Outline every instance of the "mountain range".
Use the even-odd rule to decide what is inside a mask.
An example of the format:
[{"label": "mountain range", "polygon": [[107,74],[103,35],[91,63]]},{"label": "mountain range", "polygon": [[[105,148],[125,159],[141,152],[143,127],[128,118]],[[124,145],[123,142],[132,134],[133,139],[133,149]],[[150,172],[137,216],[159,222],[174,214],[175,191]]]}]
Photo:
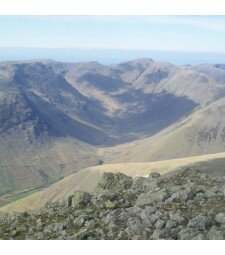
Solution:
[{"label": "mountain range", "polygon": [[89,62],[67,63],[45,59],[25,61],[0,62],[0,201],[0,205],[7,203],[43,188],[84,168],[104,163],[130,163],[160,161],[224,152],[225,144],[225,66],[221,64],[214,65],[204,64],[193,66],[175,66],[166,62],[156,62],[149,58],[142,58],[111,66],[105,66],[97,62]]}]

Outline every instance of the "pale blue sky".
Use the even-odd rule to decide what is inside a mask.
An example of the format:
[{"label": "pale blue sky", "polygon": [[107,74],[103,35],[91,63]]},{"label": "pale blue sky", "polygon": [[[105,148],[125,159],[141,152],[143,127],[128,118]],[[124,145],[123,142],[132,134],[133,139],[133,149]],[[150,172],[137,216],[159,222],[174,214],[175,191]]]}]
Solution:
[{"label": "pale blue sky", "polygon": [[164,50],[187,51],[225,52],[225,16],[0,16],[0,32],[1,38],[0,43],[0,47],[27,47],[60,48],[93,48],[116,49],[149,49]]}]

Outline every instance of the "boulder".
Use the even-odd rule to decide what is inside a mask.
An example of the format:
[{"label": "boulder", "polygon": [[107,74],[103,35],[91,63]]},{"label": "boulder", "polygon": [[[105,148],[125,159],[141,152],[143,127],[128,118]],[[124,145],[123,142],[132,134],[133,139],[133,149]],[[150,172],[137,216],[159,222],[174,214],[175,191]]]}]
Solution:
[{"label": "boulder", "polygon": [[216,222],[220,224],[225,224],[225,213],[221,213],[223,212],[216,214],[215,219]]},{"label": "boulder", "polygon": [[109,200],[107,200],[106,202],[105,200],[105,205],[106,209],[112,209],[116,208],[116,203]]},{"label": "boulder", "polygon": [[86,206],[90,201],[91,199],[91,195],[89,193],[81,191],[75,191],[75,192],[72,198],[71,205],[73,207],[78,208],[82,206]]},{"label": "boulder", "polygon": [[224,238],[223,239],[223,235],[222,231],[218,230],[215,226],[211,228],[207,234],[206,238],[210,240],[223,240]]},{"label": "boulder", "polygon": [[158,183],[159,182],[157,178],[153,178],[152,176],[148,177],[139,177],[134,179],[131,189],[135,192],[139,194],[141,193],[148,192],[152,191],[158,188],[159,188]]},{"label": "boulder", "polygon": [[136,206],[140,206],[142,207],[144,206],[153,204],[155,202],[162,202],[166,200],[169,196],[168,191],[165,189],[161,189],[155,192],[149,192],[140,194],[136,202]]},{"label": "boulder", "polygon": [[133,181],[131,177],[124,175],[126,174],[119,173],[113,174],[115,173],[106,172],[108,173],[104,173],[102,177],[98,183],[95,189],[95,192],[93,193],[100,193],[106,190],[108,190],[117,193],[123,192],[126,190],[130,189]]},{"label": "boulder", "polygon": [[204,215],[199,215],[189,221],[188,226],[189,227],[191,227],[195,229],[201,230],[205,230],[208,225],[209,227],[209,225],[211,221],[209,217]]}]

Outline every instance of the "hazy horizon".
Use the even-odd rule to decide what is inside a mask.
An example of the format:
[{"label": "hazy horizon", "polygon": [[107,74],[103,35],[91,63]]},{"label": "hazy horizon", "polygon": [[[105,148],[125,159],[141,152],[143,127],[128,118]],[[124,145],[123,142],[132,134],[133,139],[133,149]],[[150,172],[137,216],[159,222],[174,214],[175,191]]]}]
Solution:
[{"label": "hazy horizon", "polygon": [[225,53],[210,52],[178,51],[154,50],[149,49],[137,50],[122,49],[86,48],[57,48],[27,47],[0,47],[0,61],[20,61],[34,59],[51,59],[57,61],[67,62],[94,61],[100,62],[102,64],[107,65],[111,65],[131,60],[138,58],[151,58],[156,61],[162,61],[169,62],[175,65],[196,65],[204,63],[217,64],[225,64]]}]

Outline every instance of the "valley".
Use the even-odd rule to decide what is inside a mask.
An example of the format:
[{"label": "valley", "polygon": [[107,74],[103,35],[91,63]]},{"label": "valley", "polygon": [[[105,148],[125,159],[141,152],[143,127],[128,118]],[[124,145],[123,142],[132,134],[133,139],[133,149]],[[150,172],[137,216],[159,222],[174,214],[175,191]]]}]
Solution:
[{"label": "valley", "polygon": [[[156,170],[162,173],[176,170],[181,167],[205,161],[212,165],[220,165],[224,157],[225,145],[225,70],[223,65],[176,66],[165,62],[156,62],[149,58],[130,61],[111,66],[105,66],[97,62],[66,63],[49,60],[36,60],[0,63],[0,206],[21,198],[26,201],[48,191],[53,192],[49,199],[45,194],[46,200],[50,201],[57,195],[51,190],[73,177],[77,180],[72,182],[73,188],[87,187],[91,188],[100,177],[100,173],[106,171],[119,171],[129,175],[144,175]],[[36,193],[26,198],[22,198],[32,193]],[[43,204],[37,199],[36,204]],[[220,174],[224,171],[220,168]]]}]

